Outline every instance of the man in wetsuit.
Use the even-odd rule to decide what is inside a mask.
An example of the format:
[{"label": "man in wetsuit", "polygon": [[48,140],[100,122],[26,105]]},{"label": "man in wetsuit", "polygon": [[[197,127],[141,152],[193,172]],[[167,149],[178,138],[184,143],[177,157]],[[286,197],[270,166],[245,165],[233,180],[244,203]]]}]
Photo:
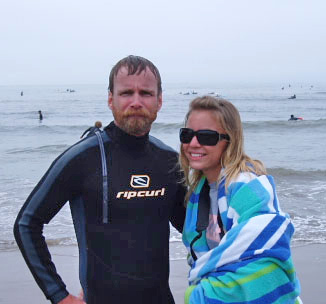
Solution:
[{"label": "man in wetsuit", "polygon": [[[156,303],[165,304],[174,302],[168,283],[169,271],[169,221],[181,232],[185,215],[183,204],[185,190],[180,181],[180,171],[177,166],[177,153],[157,139],[148,135],[151,125],[162,105],[162,94],[160,74],[156,67],[147,59],[136,56],[128,56],[117,63],[110,72],[108,104],[113,113],[114,119],[102,132],[87,138],[71,147],[56,159],[28,198],[17,217],[14,228],[15,238],[30,269],[37,283],[51,302],[63,304],[72,303],[103,304]],[[43,225],[48,223],[57,213],[69,200],[79,248],[80,264],[80,280],[84,294],[84,301],[68,293],[62,280],[57,273],[44,239],[42,235]]]}]

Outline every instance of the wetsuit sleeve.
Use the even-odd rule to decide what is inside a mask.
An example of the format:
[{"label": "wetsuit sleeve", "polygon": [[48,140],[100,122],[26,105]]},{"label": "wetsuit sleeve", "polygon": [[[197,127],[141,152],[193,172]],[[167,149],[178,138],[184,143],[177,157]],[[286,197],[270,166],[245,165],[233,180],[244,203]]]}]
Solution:
[{"label": "wetsuit sleeve", "polygon": [[37,283],[44,293],[47,299],[51,300],[52,303],[57,303],[63,299],[68,295],[65,284],[57,273],[43,235],[43,226],[48,223],[58,212],[66,202],[74,197],[78,190],[80,172],[76,171],[80,166],[76,165],[72,166],[73,161],[68,157],[69,153],[64,153],[55,161],[29,196],[18,215],[14,227],[14,233],[16,241],[31,272]]},{"label": "wetsuit sleeve", "polygon": [[184,223],[185,219],[186,210],[184,202],[186,192],[186,188],[182,182],[181,183],[182,177],[178,176],[177,180],[178,180],[176,195],[174,202],[174,203],[170,216],[170,221],[175,228],[181,233],[182,233]]},{"label": "wetsuit sleeve", "polygon": [[84,132],[81,136],[81,138],[85,136],[84,135],[92,129],[92,127],[89,127],[88,129],[84,131]]}]

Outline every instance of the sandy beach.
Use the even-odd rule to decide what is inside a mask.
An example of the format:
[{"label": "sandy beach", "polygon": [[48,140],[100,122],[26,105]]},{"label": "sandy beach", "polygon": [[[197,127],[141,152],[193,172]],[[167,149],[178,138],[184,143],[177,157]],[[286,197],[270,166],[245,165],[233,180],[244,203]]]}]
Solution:
[{"label": "sandy beach", "polygon": [[[32,277],[19,251],[6,251],[0,252],[1,269],[0,282],[0,303],[7,304],[32,303],[48,303]],[[301,297],[304,303],[311,304],[321,304],[325,303],[323,292],[326,286],[323,277],[326,267],[326,244],[317,244],[293,248],[293,256],[298,275],[300,279],[302,291]],[[77,294],[80,289],[78,278],[78,256],[77,247],[73,246],[62,246],[60,247],[51,247],[50,249],[59,273],[62,277],[66,284],[69,292]],[[185,260],[171,261],[170,267],[171,269],[170,284],[176,303],[176,304],[183,304],[183,295],[187,285],[187,278],[188,266]]]}]

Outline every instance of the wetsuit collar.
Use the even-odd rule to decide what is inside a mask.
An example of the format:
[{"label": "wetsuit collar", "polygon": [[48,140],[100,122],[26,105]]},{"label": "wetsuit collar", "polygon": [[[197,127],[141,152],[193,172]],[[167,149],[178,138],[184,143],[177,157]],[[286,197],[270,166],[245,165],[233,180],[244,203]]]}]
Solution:
[{"label": "wetsuit collar", "polygon": [[148,137],[148,132],[146,135],[142,136],[134,136],[127,133],[121,129],[117,126],[116,126],[114,122],[111,122],[104,130],[108,133],[109,137],[115,142],[118,142],[123,146],[134,151],[138,149],[142,149],[147,145],[149,136]]}]

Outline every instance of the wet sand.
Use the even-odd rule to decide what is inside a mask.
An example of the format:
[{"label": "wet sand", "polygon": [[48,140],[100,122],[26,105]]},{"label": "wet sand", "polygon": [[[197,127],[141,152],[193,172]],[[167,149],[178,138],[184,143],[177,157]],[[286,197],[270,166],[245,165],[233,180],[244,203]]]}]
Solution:
[{"label": "wet sand", "polygon": [[[16,250],[12,251],[4,251],[0,252],[0,303],[7,304],[32,303],[49,303],[45,298],[43,294],[36,284],[23,259],[19,251]],[[323,276],[326,269],[326,244],[317,244],[293,248],[293,257],[295,265],[301,284],[302,291],[301,298],[305,304],[321,304],[325,303],[323,292],[326,286]],[[57,269],[67,286],[68,291],[74,294],[78,294],[80,290],[78,275],[78,256],[77,247],[73,246],[49,247]],[[176,303],[177,304],[182,304],[184,292],[187,286],[187,278],[188,266],[185,260],[171,261],[170,266],[170,284]]]}]

